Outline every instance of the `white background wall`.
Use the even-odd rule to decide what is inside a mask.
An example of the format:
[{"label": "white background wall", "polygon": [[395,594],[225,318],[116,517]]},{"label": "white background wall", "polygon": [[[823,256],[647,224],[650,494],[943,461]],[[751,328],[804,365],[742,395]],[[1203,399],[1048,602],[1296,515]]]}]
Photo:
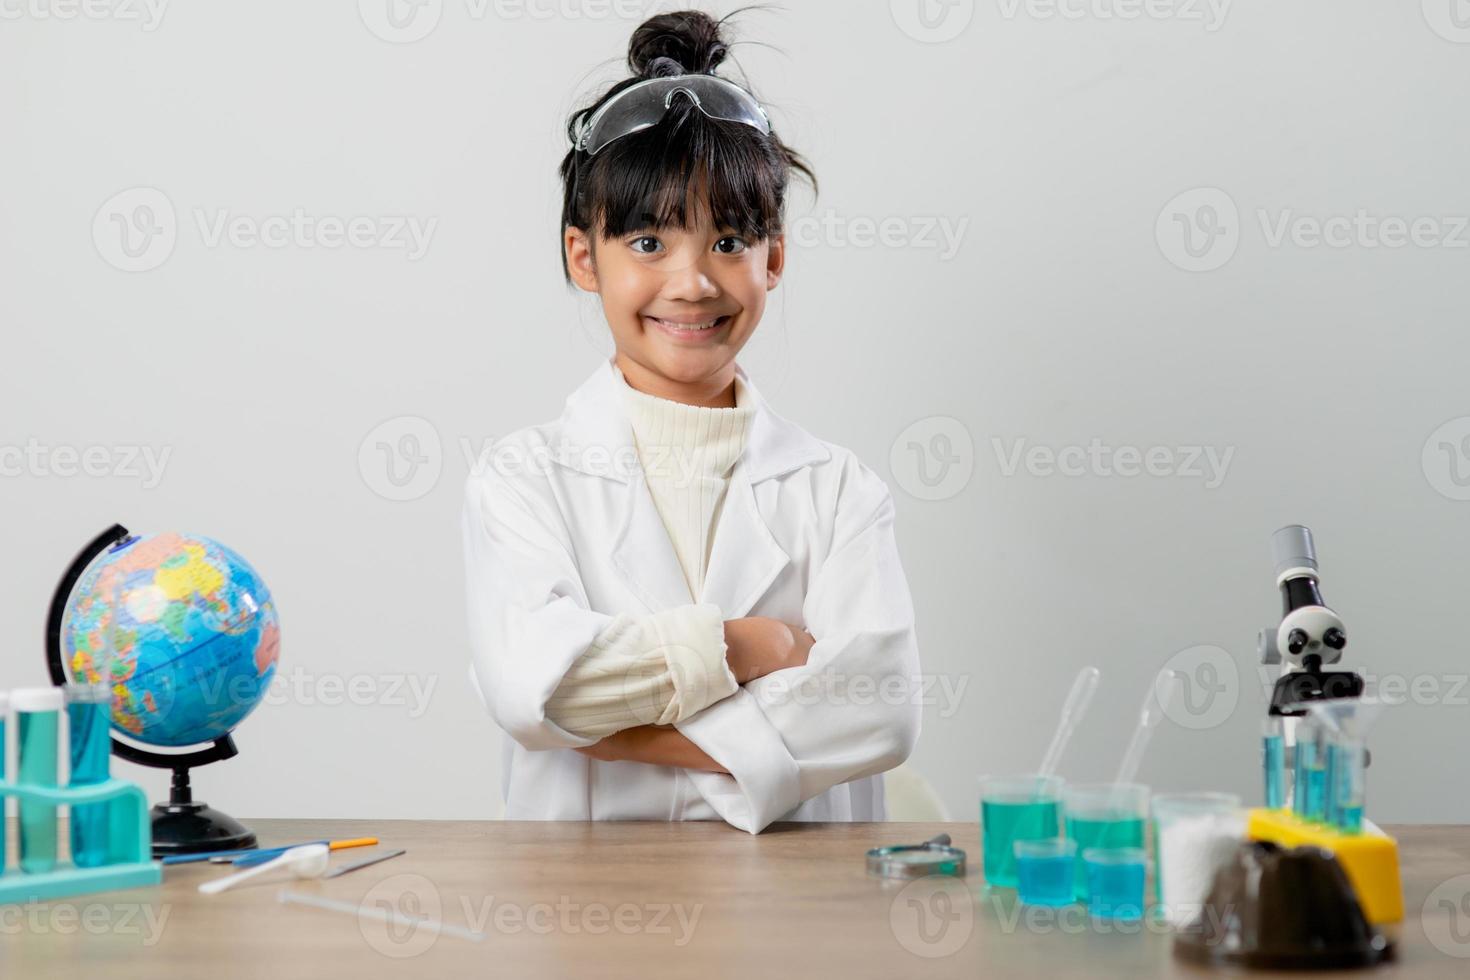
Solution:
[{"label": "white background wall", "polygon": [[[793,200],[790,270],[742,361],[780,412],[872,463],[893,485],[926,670],[964,695],[930,706],[914,761],[958,816],[973,817],[976,773],[1035,765],[1070,677],[1085,663],[1103,668],[1103,688],[1062,767],[1074,779],[1110,774],[1147,681],[1168,660],[1221,689],[1168,721],[1141,775],[1158,788],[1257,790],[1255,631],[1278,616],[1268,535],[1288,521],[1316,529],[1328,600],[1347,617],[1353,667],[1415,684],[1375,731],[1370,815],[1393,822],[1470,820],[1470,696],[1463,612],[1470,534],[1470,396],[1465,385],[1470,148],[1462,100],[1470,80],[1470,30],[1450,18],[1453,0],[1246,2],[1088,0],[930,4],[931,28],[900,2],[802,3],[745,15],[737,55],[784,137],[813,160],[824,189]],[[54,577],[83,542],[108,524],[205,532],[245,553],[273,586],[283,620],[282,687],[239,731],[240,758],[197,773],[198,794],[240,816],[465,817],[498,813],[498,736],[469,689],[458,517],[468,446],[550,417],[611,346],[595,301],[569,294],[559,279],[556,178],[567,111],[617,77],[629,33],[651,5],[430,2],[417,42],[387,42],[381,3],[168,3],[157,22],[65,14],[64,0],[0,3],[0,444],[9,454],[0,486],[0,687],[43,682],[41,627]],[[427,249],[210,242],[221,215],[253,227],[298,209],[309,218],[433,221]],[[441,444],[415,500],[385,500],[383,463],[358,451],[380,422],[422,417]],[[1123,476],[1095,465],[1074,476],[1006,462],[1014,447],[1088,447],[1150,449],[1170,475]],[[167,451],[163,477],[63,475],[55,448]],[[128,272],[112,214],[128,216],[150,203],[165,233]],[[1219,484],[1189,473],[1184,446],[1231,454]],[[1312,244],[1309,223],[1362,214],[1343,245]],[[946,477],[929,492],[909,443],[950,456]],[[333,687],[356,680],[376,703],[339,704]],[[933,222],[961,232],[956,250],[933,246]],[[863,238],[863,224],[894,219],[884,243]],[[160,796],[165,775],[123,766]],[[433,686],[426,705],[415,705],[403,680]],[[1183,248],[1179,221],[1192,222],[1197,260]],[[14,456],[29,444],[47,448],[39,465]]]}]

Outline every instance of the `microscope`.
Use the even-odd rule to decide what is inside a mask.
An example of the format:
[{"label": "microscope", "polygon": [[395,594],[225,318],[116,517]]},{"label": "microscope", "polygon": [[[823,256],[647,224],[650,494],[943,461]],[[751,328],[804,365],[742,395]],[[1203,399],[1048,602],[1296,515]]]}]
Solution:
[{"label": "microscope", "polygon": [[1354,672],[1325,670],[1340,661],[1348,639],[1342,618],[1323,601],[1312,532],[1303,525],[1289,525],[1276,530],[1272,539],[1277,584],[1283,598],[1283,615],[1279,626],[1260,630],[1257,647],[1262,665],[1282,665],[1282,671],[1274,686],[1268,710],[1269,715],[1296,718],[1308,714],[1303,702],[1360,697],[1364,689],[1364,679]]}]

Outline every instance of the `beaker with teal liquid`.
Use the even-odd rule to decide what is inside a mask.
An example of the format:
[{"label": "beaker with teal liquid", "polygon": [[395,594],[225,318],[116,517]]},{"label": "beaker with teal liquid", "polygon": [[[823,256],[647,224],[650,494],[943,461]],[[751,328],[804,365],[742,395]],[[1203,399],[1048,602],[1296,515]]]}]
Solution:
[{"label": "beaker with teal liquid", "polygon": [[1093,783],[1068,785],[1063,794],[1066,836],[1076,842],[1078,859],[1074,871],[1075,898],[1085,903],[1089,896],[1088,872],[1081,855],[1089,848],[1111,849],[1144,847],[1148,812],[1149,790],[1146,785],[1134,783]]},{"label": "beaker with teal liquid", "polygon": [[1061,777],[1026,774],[1013,776],[987,776],[980,779],[980,814],[984,876],[989,885],[1014,888],[1018,884],[1014,843],[1019,840],[1045,840],[1062,836],[1062,791],[1064,782]]}]

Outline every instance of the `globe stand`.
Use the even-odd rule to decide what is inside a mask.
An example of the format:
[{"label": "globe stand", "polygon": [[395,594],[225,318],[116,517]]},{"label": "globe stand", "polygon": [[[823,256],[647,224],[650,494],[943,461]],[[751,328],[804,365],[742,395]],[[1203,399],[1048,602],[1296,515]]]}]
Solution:
[{"label": "globe stand", "polygon": [[174,767],[169,801],[152,806],[153,854],[157,856],[254,847],[257,842],[256,835],[237,820],[201,801],[193,801],[188,767]]},{"label": "globe stand", "polygon": [[[201,750],[175,754],[151,752],[112,737],[112,753],[122,759],[142,765],[173,770],[169,802],[156,804],[151,808],[153,856],[251,848],[257,843],[256,835],[233,817],[192,799],[190,769],[234,757],[239,752],[228,733]],[[127,544],[132,537],[125,527],[114,524],[82,549],[63,575],[53,595],[47,621],[46,640],[48,670],[55,685],[69,683],[63,664],[61,634],[66,607],[72,591],[89,565],[106,550]]]}]

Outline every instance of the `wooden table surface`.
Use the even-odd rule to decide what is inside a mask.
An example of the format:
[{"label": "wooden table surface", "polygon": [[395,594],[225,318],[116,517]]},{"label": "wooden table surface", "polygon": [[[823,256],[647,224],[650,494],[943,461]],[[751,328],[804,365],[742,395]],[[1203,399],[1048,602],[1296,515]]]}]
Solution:
[{"label": "wooden table surface", "polygon": [[[378,836],[384,848],[407,847],[406,856],[331,880],[284,881],[277,876],[216,896],[200,896],[196,885],[224,872],[209,864],[168,867],[160,887],[88,895],[32,907],[0,907],[0,976],[8,978],[215,978],[245,976],[278,979],[418,975],[440,977],[766,977],[1202,976],[1204,972],[1175,962],[1162,926],[1097,927],[1080,914],[1018,909],[1011,891],[988,892],[982,881],[977,824],[783,824],[754,837],[717,823],[599,823],[264,820],[249,821],[265,845],[332,837]],[[1406,907],[1397,964],[1379,971],[1395,977],[1470,975],[1470,827],[1388,827],[1400,839]],[[891,883],[865,875],[863,856],[868,846],[919,841],[945,831],[971,856],[971,874],[960,882]],[[282,890],[334,899],[368,911],[358,916],[280,903]],[[425,927],[426,920],[483,934],[478,940]],[[375,852],[360,849],[334,853],[334,864]]]}]

